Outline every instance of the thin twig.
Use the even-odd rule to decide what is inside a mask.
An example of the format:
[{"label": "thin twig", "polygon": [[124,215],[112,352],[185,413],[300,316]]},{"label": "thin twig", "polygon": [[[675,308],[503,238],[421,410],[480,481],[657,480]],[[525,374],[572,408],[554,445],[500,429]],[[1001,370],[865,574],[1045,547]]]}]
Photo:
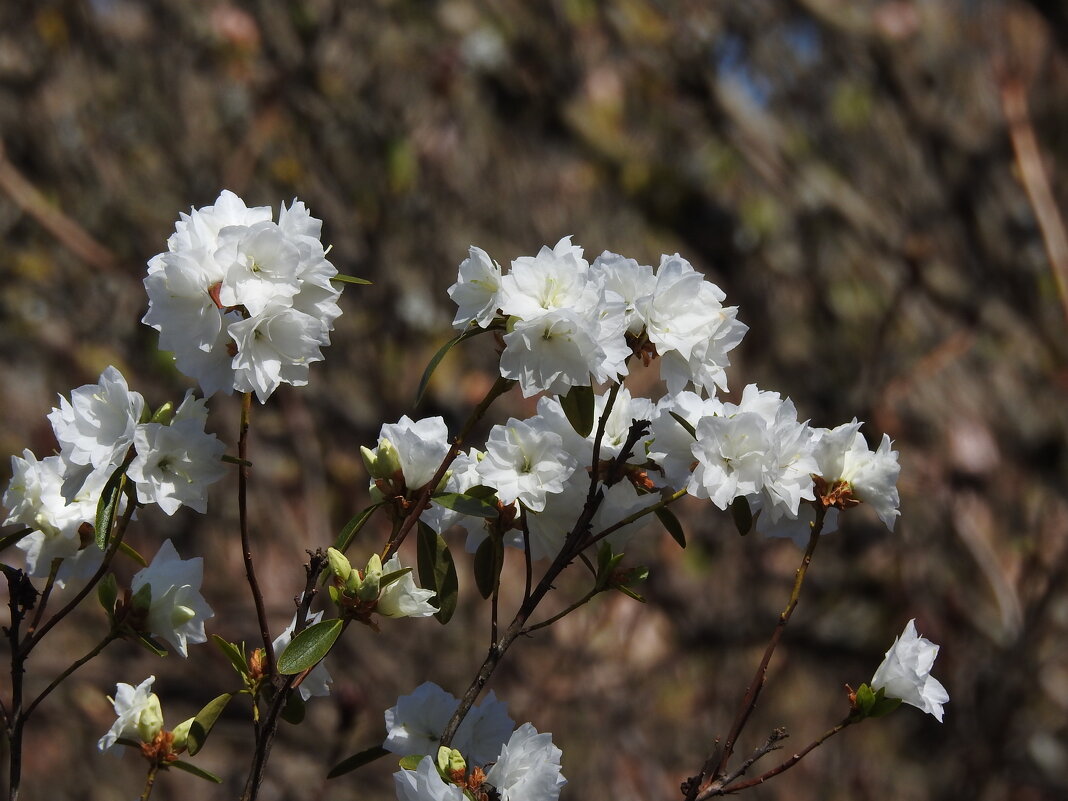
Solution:
[{"label": "thin twig", "polygon": [[245,392],[242,399],[238,446],[238,456],[241,462],[238,468],[238,501],[240,534],[243,560],[248,584],[253,598],[267,665],[267,674],[273,676],[275,672],[275,659],[264,600],[255,572],[250,540],[247,509],[248,464],[247,453],[252,396],[252,392]]},{"label": "thin twig", "polygon": [[769,753],[782,748],[778,743],[789,736],[785,729],[780,727],[774,730],[768,737],[762,745],[755,749],[751,755],[735,770],[715,782],[698,796],[698,801],[714,796],[735,791],[729,786],[735,781],[742,777],[752,765]]}]

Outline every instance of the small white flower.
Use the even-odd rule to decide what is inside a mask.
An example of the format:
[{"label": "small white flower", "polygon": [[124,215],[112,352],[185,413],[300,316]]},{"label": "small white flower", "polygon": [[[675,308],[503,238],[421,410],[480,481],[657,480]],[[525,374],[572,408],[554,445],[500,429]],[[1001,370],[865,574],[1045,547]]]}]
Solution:
[{"label": "small white flower", "polygon": [[531,421],[526,422],[511,418],[505,426],[497,425],[492,429],[486,444],[486,454],[476,469],[486,485],[494,487],[501,502],[509,504],[517,500],[532,511],[542,511],[547,494],[562,492],[565,481],[577,470],[578,463],[575,457],[563,450],[563,441],[559,435],[551,431],[535,428]]},{"label": "small white flower", "polygon": [[133,441],[135,428],[144,409],[144,399],[139,393],[130,391],[126,380],[115,367],[109,366],[103,371],[97,384],[84,385],[72,391],[70,402],[60,395],[60,408],[54,408],[48,416],[65,458],[76,465],[91,465],[95,468],[118,464]]},{"label": "small white flower", "polygon": [[941,723],[943,719],[943,705],[949,701],[949,696],[942,684],[929,674],[939,651],[939,646],[918,635],[914,619],[909,621],[901,635],[886,653],[884,660],[875,673],[870,683],[873,690],[884,689],[886,697],[899,698],[904,702],[932,715]]},{"label": "small white flower", "polygon": [[843,480],[849,484],[855,498],[872,506],[883,523],[892,531],[898,515],[899,496],[896,484],[900,469],[897,452],[892,450],[892,442],[885,433],[876,452],[870,451],[864,437],[859,431],[861,424],[855,419],[850,423],[841,425],[834,429],[820,431],[814,454],[819,467],[817,473],[831,485]]},{"label": "small white flower", "polygon": [[433,478],[450,448],[448,429],[443,418],[439,416],[415,421],[405,415],[396,424],[384,424],[380,430],[378,454],[383,452],[383,441],[388,441],[392,447],[392,454],[398,462],[407,490],[414,491],[421,489]]},{"label": "small white flower", "polygon": [[485,328],[491,324],[496,315],[499,305],[498,295],[502,278],[501,267],[481,248],[470,246],[469,257],[460,264],[457,281],[448,290],[449,297],[457,304],[457,311],[453,323],[454,328],[464,329],[473,321],[477,321],[480,327]]},{"label": "small white flower", "polygon": [[181,560],[171,541],[167,538],[149,566],[135,574],[130,585],[135,596],[140,588],[148,584],[151,588],[151,602],[147,622],[149,632],[168,641],[182,657],[187,657],[187,644],[206,642],[204,621],[215,614],[200,593],[203,576],[203,560],[200,556],[187,560]]},{"label": "small white flower", "polygon": [[[403,756],[426,754],[436,754],[441,735],[459,704],[458,699],[432,682],[425,682],[409,695],[399,697],[396,705],[385,712],[387,736],[382,746],[388,751]],[[508,717],[505,704],[497,700],[495,695],[491,690],[484,699],[469,711],[453,739],[452,747],[461,752],[470,764],[483,765],[496,758],[515,723]]]},{"label": "small white flower", "polygon": [[512,262],[510,272],[502,277],[499,296],[501,310],[507,315],[526,320],[532,320],[548,312],[561,309],[586,309],[593,305],[597,289],[587,282],[588,263],[582,258],[583,248],[571,244],[571,236],[563,238],[551,249],[544,245],[535,257],[519,257]]},{"label": "small white flower", "polygon": [[110,729],[98,742],[98,747],[102,752],[112,748],[120,738],[136,739],[141,742],[151,742],[163,726],[163,718],[158,697],[150,691],[155,677],[150,676],[136,687],[123,683],[117,683],[115,697],[111,699],[117,719]]},{"label": "small white flower", "polygon": [[233,358],[234,388],[242,392],[254,391],[262,404],[282,382],[301,387],[308,383],[308,371],[311,363],[324,360],[320,347],[324,338],[323,322],[297,309],[276,305],[264,307],[260,315],[229,324],[228,331],[237,348],[237,354]]},{"label": "small white flower", "polygon": [[[436,594],[433,590],[421,589],[416,584],[411,571],[399,579],[391,583],[380,593],[375,610],[378,614],[391,618],[414,617],[426,617],[434,614],[439,610],[429,602]],[[403,569],[397,554],[382,565],[382,575],[387,575]]]},{"label": "small white flower", "polygon": [[127,473],[136,486],[139,499],[142,503],[157,503],[166,514],[171,515],[183,504],[201,513],[206,512],[208,486],[227,473],[221,459],[227,447],[213,434],[207,434],[204,429],[207,414],[204,399],[198,400],[189,391],[169,425],[150,423],[138,425],[134,441],[137,454],[130,464]]},{"label": "small white flower", "polygon": [[501,375],[519,382],[524,398],[544,391],[553,394],[564,394],[571,386],[590,386],[592,373],[606,360],[606,355],[598,342],[598,330],[589,320],[572,309],[563,308],[552,310],[531,319],[516,322],[512,331],[503,337],[505,348],[500,360]]},{"label": "small white flower", "polygon": [[[318,663],[304,678],[298,689],[302,700],[306,701],[313,696],[329,696],[332,677],[325,666],[325,660]],[[296,612],[287,628],[275,638],[272,644],[273,650],[276,656],[280,656],[292,640],[296,624]],[[320,611],[308,616],[307,625],[311,626],[321,621],[324,612]]]},{"label": "small white flower", "polygon": [[550,733],[540,733],[529,723],[525,723],[513,732],[507,743],[503,745],[495,763],[485,778],[498,792],[502,801],[556,801],[566,780],[561,774],[561,750],[554,745]]},{"label": "small white flower", "polygon": [[216,259],[227,270],[219,294],[219,299],[223,306],[244,306],[251,316],[260,315],[269,305],[290,307],[293,297],[301,290],[298,272],[300,265],[300,252],[297,246],[289,241],[277,224],[267,220],[249,227],[233,227],[225,229],[221,233]]},{"label": "small white flower", "polygon": [[394,773],[395,789],[398,801],[465,801],[464,793],[458,785],[446,783],[439,772],[433,757],[428,755],[421,760],[416,770],[403,769]]}]

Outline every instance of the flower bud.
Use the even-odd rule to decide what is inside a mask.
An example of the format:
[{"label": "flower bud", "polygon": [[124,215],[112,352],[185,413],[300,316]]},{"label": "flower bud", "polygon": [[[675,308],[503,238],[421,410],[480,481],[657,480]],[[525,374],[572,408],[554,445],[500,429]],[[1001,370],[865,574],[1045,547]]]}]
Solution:
[{"label": "flower bud", "polygon": [[447,776],[452,776],[458,774],[461,776],[466,773],[466,762],[460,751],[444,746],[440,746],[437,755],[437,764],[440,770]]},{"label": "flower bud", "polygon": [[338,579],[342,581],[347,581],[353,570],[349,561],[345,555],[335,548],[329,547],[327,553],[328,561],[331,570]]},{"label": "flower bud", "polygon": [[180,753],[186,749],[188,737],[191,727],[196,718],[189,718],[176,726],[172,731],[173,738],[172,745],[173,752]]},{"label": "flower bud", "polygon": [[361,601],[369,602],[377,599],[380,592],[380,580],[382,576],[382,564],[381,559],[376,552],[371,557],[367,564],[364,574],[362,584],[357,591],[357,595]]},{"label": "flower bud", "polygon": [[158,696],[154,693],[150,695],[147,703],[138,716],[136,726],[138,735],[142,742],[151,743],[163,727],[163,716]]}]

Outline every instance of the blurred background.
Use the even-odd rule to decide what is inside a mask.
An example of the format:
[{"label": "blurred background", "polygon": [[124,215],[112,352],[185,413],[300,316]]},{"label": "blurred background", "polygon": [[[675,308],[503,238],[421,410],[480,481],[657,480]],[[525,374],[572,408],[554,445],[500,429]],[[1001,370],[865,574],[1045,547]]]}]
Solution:
[{"label": "blurred background", "polygon": [[[902,515],[892,535],[862,508],[820,545],[800,604],[738,752],[747,755],[778,725],[790,731],[784,755],[801,748],[846,714],[844,683],[866,682],[908,619],[942,648],[934,673],[951,693],[944,725],[912,708],[851,729],[751,796],[760,799],[1051,799],[1068,797],[1068,504],[1066,292],[1055,276],[1068,270],[1064,183],[1068,146],[1068,7],[1056,0],[729,0],[388,1],[6,0],[0,13],[0,453],[50,453],[56,446],[45,413],[68,392],[115,363],[154,407],[190,386],[156,347],[157,333],[143,326],[145,261],[163,248],[179,211],[210,204],[224,187],[261,206],[299,197],[321,218],[336,267],[375,283],[346,289],[332,346],[304,389],[284,387],[252,416],[252,503],[256,558],[276,631],[291,619],[306,550],[325,545],[368,500],[358,448],[401,415],[444,415],[454,432],[493,379],[493,345],[479,339],[449,354],[421,406],[412,406],[422,367],[448,337],[453,308],[445,293],[471,243],[504,263],[572,234],[591,259],[607,248],[651,265],[677,250],[723,289],[751,330],[732,358],[732,393],[753,382],[790,396],[815,426],[862,419],[870,444],[888,432],[901,454]],[[790,542],[738,537],[728,518],[699,504],[679,506],[690,540],[684,551],[653,527],[635,543],[634,560],[651,566],[647,605],[608,595],[516,646],[491,684],[517,721],[530,720],[564,749],[565,799],[672,799],[725,731],[788,594],[800,553]],[[457,537],[462,599],[452,625],[417,619],[350,633],[328,661],[336,692],[311,703],[305,725],[282,728],[262,799],[393,798],[390,759],[327,783],[330,765],[383,739],[382,711],[427,679],[460,695],[485,655],[489,624]],[[27,738],[24,799],[130,799],[143,785],[141,760],[100,756],[94,744],[115,719],[105,695],[154,673],[169,726],[235,685],[224,659],[207,644],[188,662],[115,643],[40,707]],[[241,571],[233,477],[213,489],[209,516],[144,511],[129,538],[148,557],[170,536],[183,556],[205,556],[211,631],[235,641],[257,639]],[[236,798],[249,761],[247,706],[235,701],[196,763],[225,777],[220,788],[178,773],[161,776],[154,798]],[[30,662],[32,691],[104,635],[104,615],[93,609],[58,627]],[[237,399],[214,397],[211,426],[236,450]],[[486,425],[534,409],[514,393],[498,403]],[[376,547],[384,533],[375,526],[352,549]],[[559,593],[582,591],[578,574]],[[659,394],[654,374],[638,385]]]}]

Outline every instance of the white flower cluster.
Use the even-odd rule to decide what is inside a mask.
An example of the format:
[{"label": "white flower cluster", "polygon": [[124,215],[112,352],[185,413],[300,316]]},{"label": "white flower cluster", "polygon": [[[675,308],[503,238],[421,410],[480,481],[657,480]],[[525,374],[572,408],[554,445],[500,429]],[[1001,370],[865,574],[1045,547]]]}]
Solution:
[{"label": "white flower cluster", "polygon": [[631,354],[651,346],[661,358],[662,372],[671,393],[691,384],[709,393],[726,388],[724,368],[729,364],[727,353],[739,343],[748,327],[736,320],[737,307],[723,307],[724,293],[677,254],[662,257],[658,270],[606,251],[590,265],[583,257],[583,250],[565,237],[553,248],[543,247],[537,256],[516,258],[507,274],[482,250],[473,246],[448,294],[459,306],[453,325],[462,330],[473,324],[486,328],[496,324],[506,328],[500,366],[501,376],[518,381],[526,398],[542,391],[560,395],[572,387],[617,380],[628,373],[626,361]]},{"label": "white flower cluster", "polygon": [[[451,747],[462,755],[469,789],[478,790],[490,785],[502,801],[556,801],[566,781],[561,774],[561,750],[553,745],[550,733],[539,733],[529,722],[517,728],[502,704],[491,691],[481,703],[473,707],[458,728]],[[396,705],[385,712],[387,736],[383,744],[384,749],[400,756],[424,756],[415,770],[403,769],[394,774],[398,801],[461,801],[465,796],[456,776],[446,779],[439,770],[435,759],[439,738],[459,704],[458,699],[435,684],[426,682],[409,695],[399,698]],[[478,787],[470,787],[473,774],[484,782]]]},{"label": "white flower cluster", "polygon": [[320,348],[329,345],[334,322],[341,312],[337,302],[341,292],[330,281],[338,272],[328,260],[321,242],[321,220],[312,217],[303,203],[295,200],[288,208],[283,204],[276,223],[270,207],[249,207],[232,192],[223,191],[213,205],[182,214],[167,244],[168,250],[151,258],[144,283],[150,300],[143,322],[159,331],[161,349],[173,352],[178,369],[197,380],[208,397],[218,391],[254,391],[262,403],[282,384],[307,385],[309,364],[323,359]]},{"label": "white flower cluster", "polygon": [[92,529],[99,499],[109,476],[130,457],[126,473],[135,486],[139,503],[155,503],[170,516],[183,504],[203,513],[206,509],[207,487],[226,473],[221,460],[226,445],[204,430],[207,414],[205,402],[188,394],[168,423],[147,421],[144,398],[130,388],[118,369],[108,366],[101,375],[98,383],[73,389],[69,400],[61,396],[59,405],[48,416],[60,447],[59,454],[39,460],[28,450],[12,458],[12,477],[2,501],[10,511],[3,524],[22,524],[33,531],[17,544],[26,552],[27,570],[32,577],[48,576],[53,559],[63,559],[57,578],[59,582],[90,575],[99,564],[103,554],[93,543]]}]

